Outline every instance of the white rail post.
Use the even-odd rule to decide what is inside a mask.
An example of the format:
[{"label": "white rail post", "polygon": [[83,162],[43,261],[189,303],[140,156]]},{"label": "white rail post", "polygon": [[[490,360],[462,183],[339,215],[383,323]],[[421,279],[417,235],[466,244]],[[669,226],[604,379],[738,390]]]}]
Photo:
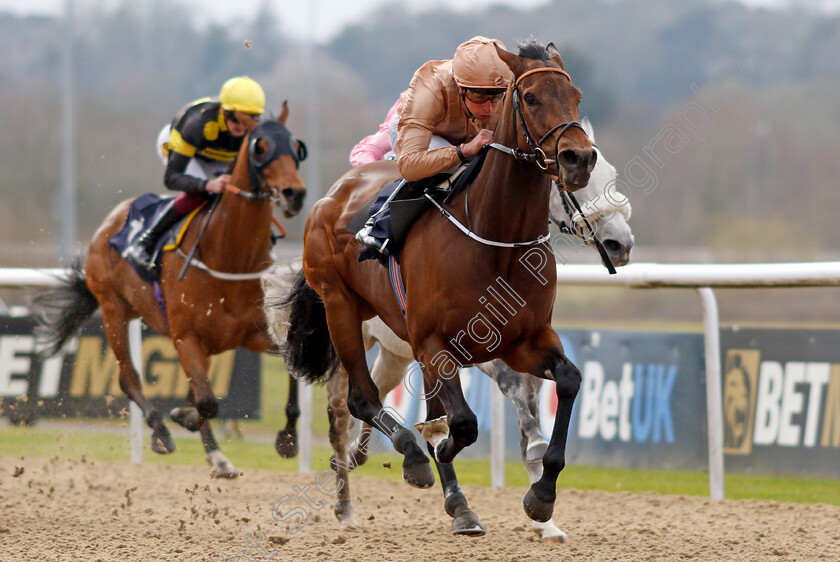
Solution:
[{"label": "white rail post", "polygon": [[504,407],[504,397],[495,381],[490,385],[491,419],[491,488],[503,488],[505,485],[505,438]]},{"label": "white rail post", "polygon": [[308,473],[312,471],[312,386],[301,380],[297,380],[300,410],[298,439],[299,437],[299,472]]},{"label": "white rail post", "polygon": [[721,367],[718,310],[715,296],[711,288],[701,287],[697,289],[703,301],[706,380],[709,474],[710,498],[719,500],[724,498],[724,466],[722,416]]},{"label": "white rail post", "polygon": [[[140,407],[134,402],[129,399],[129,407],[130,417],[129,422],[130,444],[130,455],[132,464],[141,464],[143,455],[143,413]],[[129,342],[129,351],[132,363],[139,376],[141,387],[144,376],[142,362],[142,327],[140,319],[135,319],[130,321],[128,326]]]}]

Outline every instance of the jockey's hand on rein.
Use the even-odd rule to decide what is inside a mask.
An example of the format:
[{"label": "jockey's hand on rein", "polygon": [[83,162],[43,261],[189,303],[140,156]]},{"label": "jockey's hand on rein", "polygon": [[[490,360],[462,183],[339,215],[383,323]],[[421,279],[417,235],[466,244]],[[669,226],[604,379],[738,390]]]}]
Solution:
[{"label": "jockey's hand on rein", "polygon": [[223,174],[206,182],[205,190],[211,193],[215,193],[217,194],[222,193],[225,189],[225,187],[230,181],[231,176],[228,174]]},{"label": "jockey's hand on rein", "polygon": [[493,131],[486,129],[482,129],[473,139],[468,142],[463,144],[462,151],[465,157],[473,156],[479,153],[484,146],[493,141]]}]

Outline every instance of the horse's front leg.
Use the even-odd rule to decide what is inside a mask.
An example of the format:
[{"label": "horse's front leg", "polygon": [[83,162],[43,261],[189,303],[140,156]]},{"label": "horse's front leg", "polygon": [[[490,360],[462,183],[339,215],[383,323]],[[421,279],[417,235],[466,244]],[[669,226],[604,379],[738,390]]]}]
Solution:
[{"label": "horse's front leg", "polygon": [[471,410],[464,397],[458,372],[461,365],[452,359],[450,353],[440,352],[432,355],[419,352],[418,357],[424,376],[424,386],[426,390],[426,399],[436,398],[441,401],[446,417],[445,422],[449,435],[443,439],[436,438],[433,443],[435,460],[445,464],[451,463],[459,452],[476,441],[478,436],[477,418]]},{"label": "horse's front leg", "polygon": [[[543,456],[548,444],[541,435],[538,421],[529,404],[529,393],[530,389],[524,376],[508,367],[502,360],[498,359],[475,366],[495,380],[502,394],[513,403],[517,413],[522,440],[521,445],[523,462],[527,469],[530,464],[541,463]],[[537,384],[537,390],[542,382],[532,377],[527,378]]]},{"label": "horse's front leg", "polygon": [[[524,348],[519,351],[517,360],[530,361],[532,365],[528,372],[540,378],[547,378],[555,381],[558,404],[551,439],[543,458],[543,469],[542,476],[532,484],[522,503],[526,513],[534,521],[545,522],[551,520],[556,494],[556,480],[565,466],[565,451],[573,404],[581,383],[581,374],[577,367],[565,356],[560,339],[551,327],[547,326],[535,341],[535,345],[529,348]],[[511,366],[515,368],[521,363],[514,361]]]},{"label": "horse's front leg", "polygon": [[[510,368],[501,360],[497,360],[477,365],[476,366],[496,381],[502,394],[513,402],[519,419],[520,432],[522,437],[520,445],[523,464],[529,476],[529,483],[533,484],[542,477],[542,460],[548,445],[540,431],[538,408],[538,399],[542,380],[532,376],[519,373]],[[558,528],[550,518],[547,522],[532,521],[534,531],[538,533],[542,542],[551,542],[562,543],[566,542],[566,533]]]},{"label": "horse's front leg", "polygon": [[[453,518],[452,531],[454,535],[481,536],[486,533],[486,529],[476,514],[469,508],[467,500],[460,488],[453,463],[442,463],[435,460],[436,467],[441,480],[444,496],[444,507],[448,515]],[[447,434],[446,414],[441,401],[436,397],[432,397],[427,400],[427,412],[426,423],[416,425],[427,440],[427,447],[431,455],[435,457],[435,445]]]},{"label": "horse's front leg", "polygon": [[173,338],[181,363],[190,384],[188,400],[192,407],[174,408],[170,414],[171,419],[188,430],[200,433],[207,463],[213,468],[213,475],[217,478],[237,478],[238,472],[234,466],[221,451],[211,429],[209,420],[217,416],[219,403],[212,390],[207,374],[209,368],[210,358],[195,338],[190,336]]}]

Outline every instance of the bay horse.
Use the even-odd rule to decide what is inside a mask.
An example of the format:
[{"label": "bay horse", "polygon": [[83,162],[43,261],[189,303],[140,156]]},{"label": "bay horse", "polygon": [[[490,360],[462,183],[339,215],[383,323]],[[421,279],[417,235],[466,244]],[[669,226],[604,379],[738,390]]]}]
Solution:
[{"label": "bay horse", "polygon": [[[208,420],[216,416],[219,404],[207,376],[210,356],[240,347],[259,353],[272,349],[262,309],[263,296],[259,278],[271,264],[273,203],[279,205],[287,218],[301,211],[306,188],[298,172],[299,163],[306,156],[304,144],[294,138],[285,126],[289,111],[285,102],[279,119],[262,121],[244,140],[232,170],[230,185],[219,201],[211,220],[206,205],[195,217],[181,241],[182,247],[191,248],[198,244],[196,258],[179,281],[186,257],[181,251],[165,252],[161,258],[160,285],[165,307],[163,312],[150,283],[143,281],[128,262],[108,242],[125,223],[131,200],[121,202],[98,228],[88,248],[86,263],[78,259],[63,286],[40,295],[36,301],[49,312],[39,333],[46,342],[45,356],[57,353],[97,308],[101,308],[105,334],[119,364],[119,384],[124,393],[142,409],[146,422],[152,430],[151,449],[160,455],[173,452],[176,446],[157,408],[143,394],[140,379],[130,360],[127,332],[128,321],[139,317],[161,335],[170,336],[190,384],[187,397],[191,407],[172,410],[172,419],[191,431],[200,431],[207,459],[217,477],[235,478],[239,473],[219,449]],[[205,268],[194,267],[199,257]]]},{"label": "bay horse", "polygon": [[[568,246],[554,241],[555,253],[591,243],[591,238],[566,222],[576,225],[585,217],[603,244],[613,264],[620,267],[629,263],[634,238],[627,221],[631,214],[630,202],[622,194],[614,192],[617,171],[596,147],[598,157],[587,186],[574,194],[583,210],[581,219],[564,201],[558,189],[551,189],[549,205],[552,221],[561,225],[561,232],[571,231],[579,234],[579,241]],[[349,473],[367,460],[372,428],[362,421],[360,433],[354,439],[351,433],[353,422],[347,406],[347,374],[339,367],[327,383],[329,435],[333,453],[331,464],[339,483],[334,512],[341,526],[352,526],[356,524],[350,493]],[[541,460],[547,445],[540,431],[538,400],[542,383],[540,379],[515,372],[499,359],[474,366],[495,380],[504,396],[512,402],[518,417],[521,437],[521,458],[531,483],[538,481],[542,472]],[[378,353],[370,375],[378,388],[381,401],[402,382],[413,357],[410,345],[398,338],[377,316],[363,323],[363,334],[366,351],[379,344]],[[270,336],[281,347],[286,338],[287,315],[286,308],[279,306],[286,298],[302,265],[300,259],[276,265],[263,279],[264,305]],[[543,542],[565,542],[566,534],[550,519],[545,522],[532,522],[533,528]],[[463,530],[474,531],[477,519],[463,511],[452,520],[453,533],[460,534]],[[595,142],[594,131],[588,119],[583,117],[581,124],[590,139]],[[286,408],[298,406],[291,395]]]},{"label": "bay horse", "polygon": [[289,298],[290,316],[285,352],[288,368],[306,381],[316,382],[333,373],[338,360],[348,375],[347,406],[354,417],[382,430],[403,457],[403,479],[413,487],[428,488],[435,482],[430,463],[413,436],[382,404],[366,363],[362,323],[376,315],[400,338],[408,342],[423,374],[431,432],[425,438],[442,480],[448,513],[469,509],[454,477],[451,463],[459,451],[477,440],[477,420],[464,399],[458,375],[460,366],[500,359],[516,371],[555,381],[558,404],[551,440],[542,460],[543,472],[522,500],[526,515],[542,523],[552,518],[557,477],[565,464],[565,445],[573,403],[580,386],[581,373],[564,354],[562,344],[551,324],[556,278],[554,254],[546,247],[550,180],[555,179],[571,192],[586,187],[597,155],[577,119],[581,93],[572,83],[554,44],[520,43],[518,56],[496,46],[499,56],[515,74],[502,106],[492,149],[471,187],[457,195],[444,210],[423,214],[409,229],[393,277],[404,289],[404,314],[391,289],[391,276],[373,260],[358,262],[360,246],[347,226],[360,207],[399,175],[395,162],[375,162],[347,172],[313,208],[305,226],[302,273],[296,281]]}]

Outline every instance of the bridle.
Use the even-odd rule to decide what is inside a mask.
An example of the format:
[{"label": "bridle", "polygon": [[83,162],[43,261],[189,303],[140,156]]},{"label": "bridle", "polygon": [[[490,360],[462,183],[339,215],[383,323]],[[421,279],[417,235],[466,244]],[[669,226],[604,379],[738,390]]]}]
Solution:
[{"label": "bridle", "polygon": [[[512,88],[512,104],[515,116],[513,124],[514,138],[518,138],[517,122],[521,125],[523,137],[533,152],[527,153],[518,148],[511,148],[498,143],[487,143],[489,147],[510,155],[519,161],[536,163],[544,172],[550,164],[554,164],[557,160],[548,158],[540,146],[556,131],[560,131],[556,138],[554,150],[555,155],[559,154],[559,143],[566,131],[573,127],[579,128],[586,136],[586,131],[578,121],[565,122],[555,125],[540,138],[536,143],[523,114],[519,97],[519,85],[525,77],[541,72],[555,72],[563,74],[571,84],[571,79],[567,72],[562,69],[553,67],[541,67],[527,71],[518,77]],[[485,245],[510,248],[535,246],[550,241],[550,232],[534,240],[510,243],[494,241],[476,235],[469,226],[469,213],[467,199],[465,195],[465,211],[467,215],[468,227],[462,224],[427,193],[425,197],[438,208],[442,215],[469,237]],[[586,218],[579,204],[571,193],[561,189],[564,205],[571,219],[574,215],[568,208],[569,200],[581,216],[590,233],[604,265],[612,275],[616,271],[603,245],[595,233],[594,229]]]},{"label": "bridle", "polygon": [[[238,188],[228,189],[233,193],[253,201],[263,201],[267,199],[278,201],[281,197],[279,190],[267,184],[263,177],[264,170],[275,160],[280,156],[287,155],[292,156],[297,169],[301,162],[306,159],[308,152],[305,143],[293,136],[289,130],[281,123],[272,119],[259,123],[249,136],[248,147],[248,170],[249,180],[254,189],[249,191]],[[264,152],[258,153],[258,141],[265,141],[267,148]]]},{"label": "bridle", "polygon": [[[512,148],[496,143],[488,143],[488,146],[512,156],[517,160],[527,162],[533,161],[543,170],[547,169],[548,165],[556,162],[556,160],[548,159],[545,153],[540,147],[550,135],[559,129],[560,132],[555,143],[555,154],[558,149],[560,140],[565,132],[570,128],[577,127],[586,134],[581,124],[576,121],[561,123],[551,128],[536,144],[522,113],[518,89],[520,82],[526,77],[541,72],[557,72],[562,74],[571,81],[569,75],[563,69],[552,67],[542,67],[527,71],[518,77],[512,88],[512,103],[515,115],[514,124],[514,137],[518,138],[517,121],[521,124],[523,136],[533,152],[527,153],[518,148]],[[546,243],[550,240],[550,232],[545,234],[536,239],[518,242],[500,242],[484,238],[474,233],[469,224],[469,213],[467,196],[465,196],[465,212],[467,216],[467,226],[462,224],[427,193],[425,196],[441,213],[445,217],[467,236],[476,241],[489,246],[509,248],[528,247]]]},{"label": "bridle", "polygon": [[556,163],[556,159],[549,159],[541,146],[555,131],[560,130],[555,142],[554,151],[556,156],[559,151],[559,143],[566,131],[574,127],[579,129],[586,134],[582,125],[577,121],[566,122],[555,125],[536,142],[525,120],[519,95],[519,85],[524,78],[540,72],[557,72],[565,76],[571,83],[571,79],[567,72],[562,69],[553,67],[542,67],[532,69],[520,75],[514,83],[512,89],[512,104],[515,116],[513,125],[514,129],[514,137],[518,136],[517,123],[521,126],[523,138],[533,152],[525,152],[518,148],[512,148],[496,143],[488,143],[490,147],[508,154],[520,161],[527,162],[535,162],[539,168],[546,171],[549,165]]},{"label": "bridle", "polygon": [[[278,189],[269,185],[263,178],[263,171],[277,158],[284,155],[290,155],[295,162],[296,169],[307,156],[306,144],[295,138],[282,122],[271,119],[259,123],[249,135],[248,148],[248,177],[253,190],[249,191],[230,184],[225,185],[226,192],[257,202],[269,200],[276,204],[283,197]],[[185,272],[191,264],[202,269],[212,276],[222,280],[239,281],[258,279],[271,268],[251,273],[226,273],[213,270],[194,257],[200,241],[221,198],[216,198],[205,218],[201,230],[189,255],[185,255],[178,249],[185,262],[178,280],[183,279]],[[271,221],[279,229],[280,235],[271,234],[272,245],[279,239],[286,236],[286,229],[272,213]],[[258,151],[258,142],[264,140],[268,148],[263,152]]]}]

